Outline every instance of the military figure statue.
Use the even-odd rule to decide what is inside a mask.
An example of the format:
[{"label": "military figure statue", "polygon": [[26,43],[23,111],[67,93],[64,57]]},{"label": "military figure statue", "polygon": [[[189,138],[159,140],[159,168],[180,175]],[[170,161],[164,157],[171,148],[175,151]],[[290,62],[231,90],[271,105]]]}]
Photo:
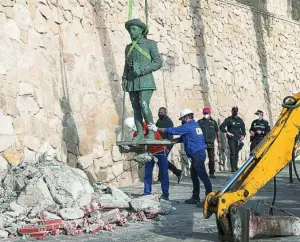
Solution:
[{"label": "military figure statue", "polygon": [[[130,98],[134,113],[134,118],[138,135],[133,140],[138,141],[144,139],[143,128],[143,118],[147,124],[153,123],[153,117],[150,108],[150,102],[153,92],[156,88],[152,72],[161,68],[162,64],[157,45],[155,41],[146,39],[148,28],[140,19],[134,19],[126,22],[125,26],[129,33],[132,41],[132,43],[126,46],[125,53],[125,63],[124,72],[122,78],[122,89],[129,93]],[[154,132],[150,130],[147,139],[154,140]]]}]

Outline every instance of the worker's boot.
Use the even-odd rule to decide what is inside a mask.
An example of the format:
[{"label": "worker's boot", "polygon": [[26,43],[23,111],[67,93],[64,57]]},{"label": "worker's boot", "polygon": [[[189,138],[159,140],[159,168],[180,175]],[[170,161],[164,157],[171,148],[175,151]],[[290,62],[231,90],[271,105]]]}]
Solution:
[{"label": "worker's boot", "polygon": [[192,197],[192,198],[185,200],[185,203],[188,204],[196,204],[200,202],[200,199],[196,199]]}]

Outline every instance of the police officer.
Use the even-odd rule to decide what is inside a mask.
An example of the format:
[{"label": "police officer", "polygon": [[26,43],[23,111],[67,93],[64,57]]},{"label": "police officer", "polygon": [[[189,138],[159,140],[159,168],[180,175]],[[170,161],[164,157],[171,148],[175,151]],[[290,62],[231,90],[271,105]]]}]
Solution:
[{"label": "police officer", "polygon": [[230,155],[231,171],[234,172],[238,170],[238,164],[239,152],[242,146],[241,146],[246,134],[244,121],[239,117],[238,116],[238,107],[233,107],[232,110],[232,115],[226,118],[220,126],[220,128],[221,132],[226,133],[228,141],[228,143],[230,151]]},{"label": "police officer", "polygon": [[209,194],[212,190],[212,186],[208,175],[205,168],[206,151],[206,146],[203,134],[201,129],[198,123],[194,119],[194,115],[191,109],[185,109],[181,111],[179,120],[181,120],[182,125],[174,128],[171,127],[167,128],[158,128],[153,123],[148,126],[150,130],[157,131],[161,133],[176,135],[180,135],[180,137],[172,141],[175,143],[183,143],[186,154],[191,160],[191,177],[193,184],[193,194],[191,198],[185,201],[185,203],[190,204],[195,204],[200,207],[200,185],[199,178],[204,183],[205,189],[205,195]]},{"label": "police officer", "polygon": [[[167,109],[164,107],[160,107],[158,112],[158,116],[159,118],[156,123],[157,128],[161,128],[174,127],[174,125],[172,121],[168,115],[167,114]],[[178,169],[174,164],[168,161],[168,169],[173,172],[172,173],[176,175],[178,180],[178,182],[179,184],[182,178],[182,170]],[[162,138],[165,139],[169,140],[173,140],[173,135],[164,133],[161,133]],[[169,144],[171,145],[167,145],[167,151],[168,155],[170,153],[172,148],[173,148],[173,144]]]},{"label": "police officer", "polygon": [[264,120],[263,118],[264,114],[263,111],[259,110],[256,110],[258,111],[254,114],[258,116],[257,119],[252,122],[250,130],[249,129],[251,142],[250,148],[250,152],[254,151],[253,150],[261,141],[267,134],[269,131],[270,133],[270,127],[268,121]]},{"label": "police officer", "polygon": [[205,140],[207,147],[207,152],[209,160],[209,170],[210,178],[211,178],[215,179],[216,178],[214,174],[215,172],[215,149],[214,144],[216,137],[218,141],[218,148],[221,149],[221,141],[219,129],[217,122],[211,117],[211,112],[210,108],[204,108],[203,111],[203,118],[199,120],[198,121],[200,127],[201,127]]}]

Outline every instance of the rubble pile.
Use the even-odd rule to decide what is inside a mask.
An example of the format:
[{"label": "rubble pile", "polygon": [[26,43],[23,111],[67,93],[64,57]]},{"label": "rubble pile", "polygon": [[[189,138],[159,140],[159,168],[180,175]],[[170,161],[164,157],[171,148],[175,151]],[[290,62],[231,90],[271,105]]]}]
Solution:
[{"label": "rubble pile", "polygon": [[6,173],[1,172],[0,177],[2,182],[0,186],[0,238],[15,237],[15,236],[34,237],[41,239],[49,235],[56,235],[60,234],[71,235],[80,235],[84,233],[96,233],[103,230],[112,231],[116,229],[116,226],[129,226],[129,222],[149,222],[149,219],[161,216],[168,213],[173,209],[169,201],[159,200],[157,196],[153,195],[145,196],[138,198],[131,198],[122,191],[116,188],[105,187],[102,185],[90,183],[86,175],[82,170],[70,167],[56,160],[55,155],[46,152],[34,163],[24,162],[17,166],[10,167]]}]

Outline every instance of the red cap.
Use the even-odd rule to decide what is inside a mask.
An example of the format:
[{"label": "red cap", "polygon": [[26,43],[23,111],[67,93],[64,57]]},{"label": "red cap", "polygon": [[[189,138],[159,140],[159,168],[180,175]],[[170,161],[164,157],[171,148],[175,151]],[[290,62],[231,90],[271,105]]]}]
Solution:
[{"label": "red cap", "polygon": [[203,113],[205,113],[210,114],[211,112],[210,108],[207,107],[203,109]]}]

